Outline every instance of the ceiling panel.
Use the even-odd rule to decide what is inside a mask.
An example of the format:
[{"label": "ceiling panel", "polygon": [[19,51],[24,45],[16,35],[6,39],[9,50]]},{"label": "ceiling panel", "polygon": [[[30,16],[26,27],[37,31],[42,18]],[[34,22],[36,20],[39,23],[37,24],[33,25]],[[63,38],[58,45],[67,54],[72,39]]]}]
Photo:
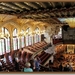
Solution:
[{"label": "ceiling panel", "polygon": [[[57,18],[55,19],[60,18],[71,17],[75,17],[75,2],[0,2],[0,14],[5,14],[14,15],[18,17],[19,18],[23,18],[27,19],[25,18],[32,19],[42,21],[46,21],[47,23],[47,19],[52,18],[52,19]],[[59,23],[57,20],[56,24],[58,22]],[[49,20],[48,21],[49,23]]]}]

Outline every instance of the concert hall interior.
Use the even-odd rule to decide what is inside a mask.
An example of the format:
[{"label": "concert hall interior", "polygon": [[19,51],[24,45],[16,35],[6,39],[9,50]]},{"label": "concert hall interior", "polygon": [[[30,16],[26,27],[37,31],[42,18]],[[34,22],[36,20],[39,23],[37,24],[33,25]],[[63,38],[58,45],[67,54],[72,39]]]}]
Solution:
[{"label": "concert hall interior", "polygon": [[34,1],[36,2],[0,2],[0,72],[74,72],[75,70],[75,2],[40,2]]}]

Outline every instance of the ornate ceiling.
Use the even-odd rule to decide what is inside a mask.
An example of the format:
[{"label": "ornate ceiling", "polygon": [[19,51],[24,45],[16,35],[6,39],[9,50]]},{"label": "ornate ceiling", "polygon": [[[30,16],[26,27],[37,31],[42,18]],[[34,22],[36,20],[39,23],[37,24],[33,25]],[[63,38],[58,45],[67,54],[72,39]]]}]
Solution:
[{"label": "ornate ceiling", "polygon": [[[0,2],[0,14],[2,14],[4,15],[0,15],[0,21],[4,21],[5,20],[13,18],[11,17],[16,18],[16,16],[19,20],[19,18],[26,19],[33,19],[35,21],[40,21],[52,24],[62,24],[62,22],[61,22],[56,18],[64,18],[71,17],[75,17],[75,2]],[[10,17],[9,17],[5,15],[4,14],[10,15],[14,15]],[[23,20],[22,21],[23,23]]]},{"label": "ornate ceiling", "polygon": [[75,2],[0,2],[0,14],[6,14],[15,15],[19,18],[32,19],[39,21],[43,21],[44,22],[56,24],[61,23],[57,18],[67,17],[71,17],[75,16],[75,10],[74,12],[75,6]]}]

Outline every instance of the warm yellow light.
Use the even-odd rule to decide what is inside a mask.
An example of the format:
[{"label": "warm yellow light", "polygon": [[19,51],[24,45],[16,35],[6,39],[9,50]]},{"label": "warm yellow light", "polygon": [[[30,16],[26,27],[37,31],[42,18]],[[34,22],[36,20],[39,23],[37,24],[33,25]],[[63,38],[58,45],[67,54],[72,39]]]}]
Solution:
[{"label": "warm yellow light", "polygon": [[75,18],[70,18],[65,20],[71,28],[74,28],[75,26]]}]

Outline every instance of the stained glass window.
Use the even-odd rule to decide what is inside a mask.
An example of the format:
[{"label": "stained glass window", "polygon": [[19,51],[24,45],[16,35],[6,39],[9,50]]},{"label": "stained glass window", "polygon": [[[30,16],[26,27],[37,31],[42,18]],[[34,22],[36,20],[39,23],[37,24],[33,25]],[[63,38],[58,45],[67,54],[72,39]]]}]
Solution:
[{"label": "stained glass window", "polygon": [[17,29],[14,29],[13,34],[13,49],[16,50],[18,49],[18,44],[17,33]]},{"label": "stained glass window", "polygon": [[4,29],[4,33],[6,37],[5,39],[5,43],[6,53],[9,53],[10,51],[10,43],[9,32],[5,27]]},{"label": "stained glass window", "polygon": [[30,45],[29,44],[29,39],[28,41],[29,37],[30,36],[26,35],[26,46]]},{"label": "stained glass window", "polygon": [[39,28],[37,27],[35,28],[35,32],[36,34],[34,36],[34,43],[40,42],[39,41],[39,33],[38,35],[39,31]]},{"label": "stained glass window", "polygon": [[5,38],[4,39],[0,39],[1,40],[0,45],[2,50],[2,54],[5,54],[6,51],[6,53],[10,52],[10,37],[9,39],[10,35],[10,34],[8,30],[4,27],[2,29],[2,35],[3,33]]},{"label": "stained glass window", "polygon": [[16,50],[17,50],[17,46],[18,42],[17,43],[17,38],[13,38],[13,49]]},{"label": "stained glass window", "polygon": [[0,55],[5,54],[5,50],[4,43],[4,39],[0,39]]},{"label": "stained glass window", "polygon": [[26,46],[27,46],[31,43],[31,39],[28,37],[30,37],[29,32],[30,34],[30,29],[29,26],[26,30],[27,35],[26,36]]},{"label": "stained glass window", "polygon": [[32,37],[33,36],[29,35],[29,45],[32,45]]},{"label": "stained glass window", "polygon": [[2,55],[2,43],[0,38],[0,55]]},{"label": "stained glass window", "polygon": [[20,43],[21,45],[20,40],[20,38],[18,36],[17,40],[18,38],[18,49],[20,49]]},{"label": "stained glass window", "polygon": [[22,36],[21,39],[21,47],[23,48],[25,46],[24,41],[24,36]]},{"label": "stained glass window", "polygon": [[6,53],[10,52],[10,38],[6,38],[5,40],[6,48]]}]

